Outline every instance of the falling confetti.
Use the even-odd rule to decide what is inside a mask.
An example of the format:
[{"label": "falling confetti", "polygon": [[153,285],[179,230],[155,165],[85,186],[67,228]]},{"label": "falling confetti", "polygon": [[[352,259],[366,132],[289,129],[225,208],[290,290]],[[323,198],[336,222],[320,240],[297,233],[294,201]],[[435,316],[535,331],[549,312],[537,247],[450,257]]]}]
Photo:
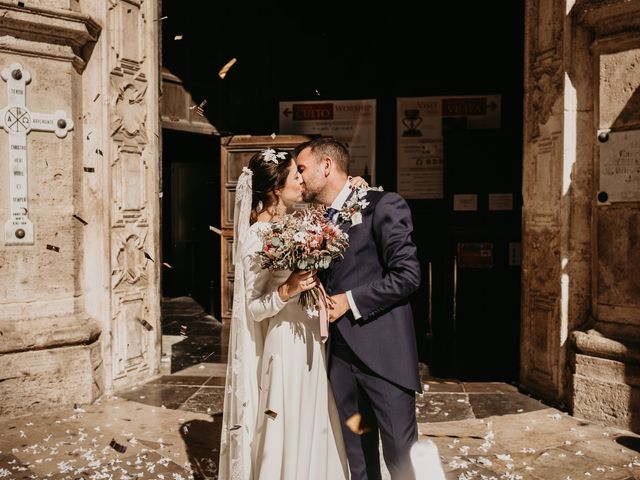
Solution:
[{"label": "falling confetti", "polygon": [[271,418],[274,419],[277,417],[277,413],[269,409],[268,409],[264,411],[265,414]]},{"label": "falling confetti", "polygon": [[228,61],[218,73],[219,77],[222,79],[224,79],[227,73],[232,66],[237,62],[237,58],[232,58],[232,59]]},{"label": "falling confetti", "polygon": [[356,413],[349,418],[345,421],[345,425],[354,433],[358,435],[362,435],[370,430],[368,427],[364,426],[362,421],[362,417],[360,413]]},{"label": "falling confetti", "polygon": [[174,40],[177,41],[181,40],[183,39],[183,35],[175,35]]},{"label": "falling confetti", "polygon": [[77,215],[75,214],[74,213],[73,218],[74,218],[81,222],[83,225],[87,225],[89,223],[87,222]]},{"label": "falling confetti", "polygon": [[127,449],[127,447],[118,443],[115,439],[112,439],[110,443],[110,447],[111,447],[115,450],[120,453],[125,453]]},{"label": "falling confetti", "polygon": [[142,319],[138,318],[139,321],[147,331],[149,331],[153,330],[153,326],[148,322],[144,319]]}]

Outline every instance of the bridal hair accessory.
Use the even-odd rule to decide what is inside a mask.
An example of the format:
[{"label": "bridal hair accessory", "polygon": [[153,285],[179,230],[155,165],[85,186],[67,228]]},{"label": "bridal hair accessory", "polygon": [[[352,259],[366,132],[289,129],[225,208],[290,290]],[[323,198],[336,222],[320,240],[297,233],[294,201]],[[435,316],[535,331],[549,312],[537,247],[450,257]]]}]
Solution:
[{"label": "bridal hair accessory", "polygon": [[270,161],[278,165],[280,159],[285,159],[287,153],[283,151],[277,152],[273,148],[269,148],[261,151],[262,157],[265,161]]}]

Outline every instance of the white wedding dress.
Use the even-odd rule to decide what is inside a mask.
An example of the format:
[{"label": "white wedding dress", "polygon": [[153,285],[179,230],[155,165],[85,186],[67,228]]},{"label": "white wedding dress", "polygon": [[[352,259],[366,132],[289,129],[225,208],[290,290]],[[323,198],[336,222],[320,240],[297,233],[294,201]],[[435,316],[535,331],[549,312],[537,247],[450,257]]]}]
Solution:
[{"label": "white wedding dress", "polygon": [[[257,232],[269,224],[257,222],[248,229],[238,252],[243,263],[246,304],[246,332],[231,332],[227,395],[225,405],[220,470],[220,480],[339,480],[349,478],[347,461],[336,407],[327,377],[325,347],[320,338],[320,326],[317,318],[309,318],[299,304],[297,295],[283,303],[276,290],[290,275],[289,271],[270,271],[260,268],[253,259],[253,254],[263,248]],[[234,385],[244,385],[244,391],[239,394],[233,391]],[[251,384],[254,379],[257,387],[256,393]],[[239,351],[242,358],[231,358]],[[237,409],[240,413],[230,412],[226,408]],[[245,372],[239,379],[239,371]]]}]

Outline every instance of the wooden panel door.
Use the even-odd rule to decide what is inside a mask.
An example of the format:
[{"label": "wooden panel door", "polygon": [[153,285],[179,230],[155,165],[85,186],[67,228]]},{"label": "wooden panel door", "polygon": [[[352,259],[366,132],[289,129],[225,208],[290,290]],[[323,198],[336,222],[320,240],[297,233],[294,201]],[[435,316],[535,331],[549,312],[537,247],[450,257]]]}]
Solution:
[{"label": "wooden panel door", "polygon": [[297,145],[310,139],[308,137],[299,135],[288,135],[276,136],[274,140],[271,136],[248,136],[225,136],[221,140],[221,226],[222,233],[221,248],[221,320],[224,324],[228,324],[231,318],[233,299],[234,265],[233,253],[233,227],[235,192],[236,184],[243,167],[247,166],[250,159],[256,152],[271,147],[292,151]]}]

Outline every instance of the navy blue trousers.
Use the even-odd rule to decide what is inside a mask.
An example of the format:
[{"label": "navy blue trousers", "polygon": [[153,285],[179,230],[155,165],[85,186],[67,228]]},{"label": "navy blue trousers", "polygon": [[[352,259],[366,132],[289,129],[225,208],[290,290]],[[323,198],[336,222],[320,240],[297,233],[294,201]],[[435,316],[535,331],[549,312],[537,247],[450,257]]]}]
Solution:
[{"label": "navy blue trousers", "polygon": [[[381,480],[378,441],[379,434],[381,440],[385,462],[393,480],[414,480],[415,476],[410,459],[410,449],[417,440],[418,436],[415,408],[415,391],[396,385],[378,376],[361,362],[346,343],[335,327],[331,329],[329,376],[340,417],[352,480]],[[358,412],[361,416],[364,433],[360,434],[355,433],[344,423]]]}]

